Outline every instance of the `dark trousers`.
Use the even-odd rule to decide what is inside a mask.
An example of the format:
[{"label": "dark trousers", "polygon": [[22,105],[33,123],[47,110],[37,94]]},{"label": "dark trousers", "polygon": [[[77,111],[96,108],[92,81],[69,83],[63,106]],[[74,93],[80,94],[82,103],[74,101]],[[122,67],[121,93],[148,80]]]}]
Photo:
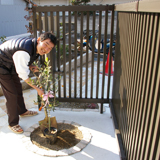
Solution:
[{"label": "dark trousers", "polygon": [[3,92],[4,95],[7,101],[6,103],[8,118],[8,122],[10,126],[13,126],[18,124],[19,122],[19,115],[25,113],[27,111],[25,106],[24,101],[22,90],[22,86],[20,82],[20,80],[17,74],[11,75],[4,75],[0,74],[0,82]]}]

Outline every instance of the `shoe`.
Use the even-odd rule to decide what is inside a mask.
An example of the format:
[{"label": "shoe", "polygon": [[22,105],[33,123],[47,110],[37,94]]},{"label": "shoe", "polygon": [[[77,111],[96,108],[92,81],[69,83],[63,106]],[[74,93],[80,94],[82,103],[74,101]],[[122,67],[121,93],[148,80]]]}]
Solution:
[{"label": "shoe", "polygon": [[23,129],[18,125],[13,126],[11,127],[12,126],[8,126],[9,128],[12,132],[20,134],[23,133]]},{"label": "shoe", "polygon": [[20,117],[24,117],[33,116],[38,114],[38,112],[34,111],[28,111],[30,110],[27,111],[23,114],[20,115]]}]

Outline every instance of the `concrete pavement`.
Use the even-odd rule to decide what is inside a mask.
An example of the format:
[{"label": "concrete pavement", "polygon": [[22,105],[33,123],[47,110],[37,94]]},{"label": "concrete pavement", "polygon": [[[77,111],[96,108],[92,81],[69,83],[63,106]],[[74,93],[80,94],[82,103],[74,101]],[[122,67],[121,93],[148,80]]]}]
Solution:
[{"label": "concrete pavement", "polygon": [[[8,127],[8,117],[6,113],[5,99],[3,95],[0,98],[0,159],[6,160],[10,158],[11,159],[22,160],[20,159],[26,160],[30,159],[31,160],[35,159],[42,160],[56,159],[59,160],[93,160],[91,159],[98,160],[120,160],[118,145],[114,132],[114,128],[109,107],[108,104],[105,104],[105,110],[103,114],[100,114],[96,109],[84,110],[75,109],[71,111],[67,109],[59,110],[61,109],[56,108],[55,112],[51,112],[51,116],[56,116],[57,121],[65,120],[66,121],[72,121],[81,125],[86,128],[88,132],[90,132],[91,136],[92,136],[91,140],[83,150],[74,154],[68,156],[52,157],[42,156],[38,154],[28,150],[25,145],[23,140],[25,135],[24,134],[16,134],[10,131]],[[39,114],[35,116],[31,117],[27,117],[21,118],[19,123],[23,129],[25,131],[32,126],[37,123],[44,118],[44,111],[38,111],[38,108],[33,102],[37,100],[37,95],[36,90],[32,89],[23,90],[24,100],[25,100],[26,108],[29,109],[35,110],[39,112]],[[105,81],[107,85],[107,75]],[[95,73],[96,71],[96,62],[95,64]],[[113,82],[113,76],[110,81]],[[100,81],[102,77],[100,73]],[[106,87],[104,91],[107,91]],[[87,88],[90,89],[90,87]]]},{"label": "concrete pavement", "polygon": [[[54,158],[58,160],[93,160],[91,159],[100,160],[120,160],[117,141],[115,137],[113,124],[111,117],[110,110],[107,104],[105,106],[105,112],[102,114],[93,110],[91,111],[80,111],[82,112],[74,111],[63,111],[57,110],[51,113],[53,117],[55,115],[57,120],[62,120],[73,121],[85,127],[89,131],[92,136],[91,141],[83,150],[79,152],[69,156],[55,157],[51,157],[41,156],[28,150],[25,146],[22,140],[25,134],[16,134],[11,132],[8,127],[7,119],[7,115],[1,111],[0,124],[0,157],[3,157],[3,160],[11,159],[15,159],[19,160],[22,159],[26,160],[30,159],[30,160],[34,159],[45,160],[52,159]],[[20,118],[20,124],[25,131],[31,126],[36,123],[40,120],[44,119],[44,112],[40,110],[38,115],[31,117]],[[33,100],[32,95],[36,94],[36,90],[26,90],[24,94],[26,100],[28,98],[28,102]],[[39,110],[31,103],[27,103],[27,106],[33,110]],[[1,102],[3,99],[3,97],[0,97]]]},{"label": "concrete pavement", "polygon": [[[24,134],[16,134],[10,131],[8,127],[8,117],[6,113],[5,104],[5,99],[3,95],[0,98],[0,157],[3,157],[3,160],[11,159],[24,160],[32,159],[47,160],[53,158],[60,160],[93,160],[91,159],[100,160],[120,160],[118,145],[114,132],[114,128],[109,107],[108,104],[105,104],[105,112],[102,114],[99,113],[99,111],[93,109],[89,110],[76,110],[72,111],[56,109],[55,112],[51,112],[51,116],[56,116],[57,121],[62,120],[73,121],[81,125],[87,129],[90,133],[92,137],[90,143],[81,151],[70,156],[52,157],[41,156],[31,151],[27,150],[23,142]],[[36,90],[32,89],[27,89],[29,90],[24,90],[24,97],[27,109],[31,109],[40,112],[37,116],[21,118],[19,123],[24,130],[25,131],[31,126],[37,123],[44,118],[44,114],[43,110],[39,111],[37,106],[33,104],[33,101],[36,100],[37,96]]]}]

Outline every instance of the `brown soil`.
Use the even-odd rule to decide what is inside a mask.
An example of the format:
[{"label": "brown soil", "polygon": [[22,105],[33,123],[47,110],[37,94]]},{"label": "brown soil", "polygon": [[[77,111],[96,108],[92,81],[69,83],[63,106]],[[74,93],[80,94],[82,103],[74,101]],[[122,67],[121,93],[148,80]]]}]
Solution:
[{"label": "brown soil", "polygon": [[74,146],[82,140],[83,136],[81,131],[76,127],[70,124],[58,123],[57,122],[58,130],[57,135],[57,139],[55,143],[54,144],[50,144],[49,141],[43,134],[39,127],[32,132],[31,135],[31,139],[32,143],[36,145],[41,148],[48,150],[54,150],[59,151],[57,150],[67,149]]},{"label": "brown soil", "polygon": [[99,109],[99,108],[98,104],[94,103],[83,103],[69,102],[59,102],[57,105],[57,107],[61,108],[65,108],[80,109]]}]

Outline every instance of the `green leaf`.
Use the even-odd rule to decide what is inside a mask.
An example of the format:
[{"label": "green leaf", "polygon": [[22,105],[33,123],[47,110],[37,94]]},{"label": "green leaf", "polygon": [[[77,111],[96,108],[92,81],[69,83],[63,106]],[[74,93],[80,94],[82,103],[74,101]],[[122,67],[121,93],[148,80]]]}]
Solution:
[{"label": "green leaf", "polygon": [[46,56],[45,61],[48,62],[48,57],[47,58]]}]

